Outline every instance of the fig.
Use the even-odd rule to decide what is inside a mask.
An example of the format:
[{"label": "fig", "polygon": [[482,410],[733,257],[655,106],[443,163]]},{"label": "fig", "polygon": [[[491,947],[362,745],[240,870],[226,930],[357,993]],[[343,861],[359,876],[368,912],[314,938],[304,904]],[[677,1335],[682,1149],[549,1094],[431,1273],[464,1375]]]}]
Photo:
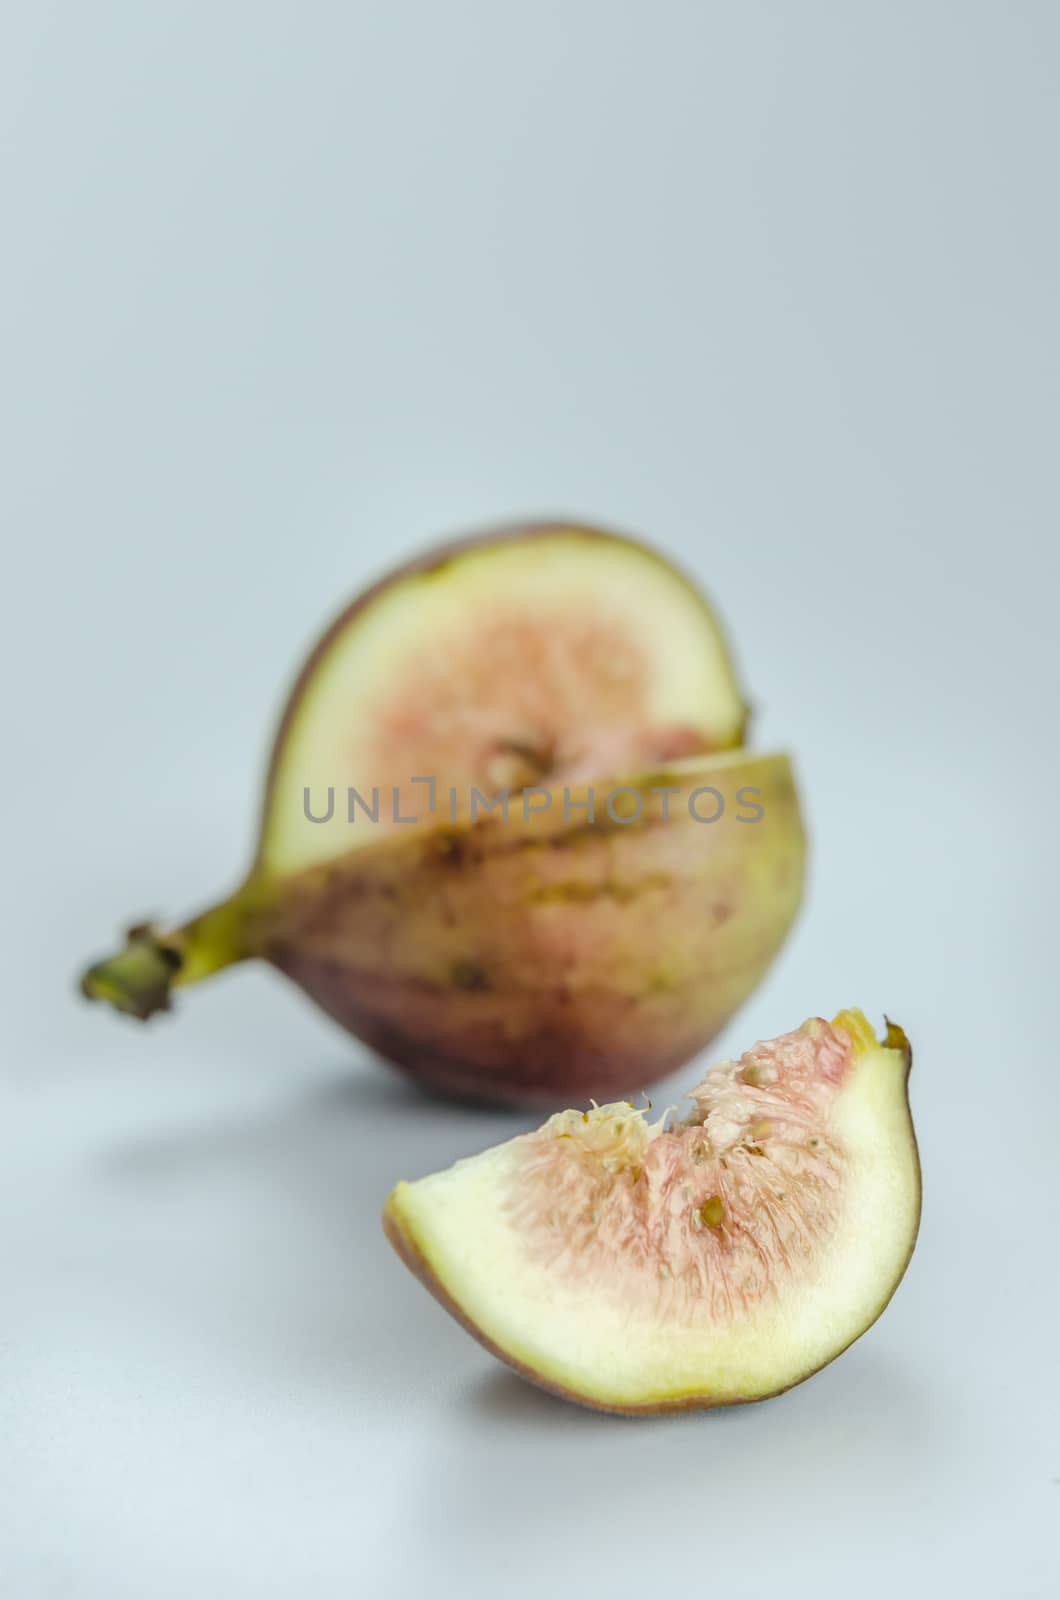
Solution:
[{"label": "fig", "polygon": [[828,1022],[819,1017],[708,1072],[682,1121],[672,1112],[655,1121],[628,1102],[558,1112],[539,1128],[419,1181],[398,1183],[385,1205],[384,1229],[401,1257],[449,1312],[497,1357],[552,1393],[597,1409],[634,1415],[742,1403],[778,1394],[819,1370],[858,1338],[882,1313],[902,1277],[914,1247],[920,1215],[920,1171],[906,1088],[912,1055],[904,1032],[891,1022],[879,1042],[861,1011],[850,1010]]},{"label": "fig", "polygon": [[122,951],[85,972],[82,991],[140,1019],[169,1008],[172,991],[246,958],[260,957],[290,976],[339,1023],[383,1056],[439,1089],[482,1100],[554,1105],[556,1098],[633,1093],[702,1049],[759,981],[784,939],[800,900],[805,842],[788,758],[741,749],[747,714],[723,635],[707,601],[660,555],[628,537],[584,527],[547,524],[509,529],[447,546],[387,577],[350,605],[316,645],[294,686],[273,747],[255,861],[239,890],[181,927],[134,926]]}]

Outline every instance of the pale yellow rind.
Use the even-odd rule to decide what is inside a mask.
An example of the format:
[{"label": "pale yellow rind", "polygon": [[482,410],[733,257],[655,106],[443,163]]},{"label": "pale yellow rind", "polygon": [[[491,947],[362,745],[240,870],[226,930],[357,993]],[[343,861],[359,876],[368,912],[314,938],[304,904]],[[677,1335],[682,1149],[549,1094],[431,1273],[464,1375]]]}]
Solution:
[{"label": "pale yellow rind", "polygon": [[388,1220],[437,1279],[458,1313],[504,1356],[543,1381],[591,1404],[631,1410],[698,1400],[712,1405],[762,1397],[790,1387],[831,1360],[875,1321],[901,1278],[915,1239],[920,1207],[919,1167],[906,1094],[908,1055],[857,1039],[852,1073],[834,1102],[828,1131],[847,1155],[842,1200],[835,1231],[806,1274],[786,1278],[777,1292],[728,1325],[660,1314],[660,1306],[637,1309],[615,1304],[529,1258],[502,1202],[520,1141],[511,1141],[418,1182],[398,1184],[387,1202]]}]

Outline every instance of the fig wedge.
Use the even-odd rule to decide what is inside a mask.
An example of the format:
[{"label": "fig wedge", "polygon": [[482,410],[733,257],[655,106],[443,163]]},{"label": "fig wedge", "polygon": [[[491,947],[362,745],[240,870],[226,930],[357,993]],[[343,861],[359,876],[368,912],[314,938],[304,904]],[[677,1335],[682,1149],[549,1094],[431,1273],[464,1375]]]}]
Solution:
[{"label": "fig wedge", "polygon": [[707,1073],[683,1121],[669,1114],[654,1122],[627,1102],[559,1112],[538,1129],[422,1180],[397,1184],[384,1209],[384,1229],[400,1256],[442,1304],[491,1352],[543,1388],[592,1408],[635,1415],[736,1404],[776,1395],[823,1368],[879,1317],[902,1277],[914,1246],[920,1215],[920,1171],[907,1094],[911,1051],[903,1031],[889,1022],[880,1042],[860,1011],[846,1011],[828,1023],[820,1017]]}]

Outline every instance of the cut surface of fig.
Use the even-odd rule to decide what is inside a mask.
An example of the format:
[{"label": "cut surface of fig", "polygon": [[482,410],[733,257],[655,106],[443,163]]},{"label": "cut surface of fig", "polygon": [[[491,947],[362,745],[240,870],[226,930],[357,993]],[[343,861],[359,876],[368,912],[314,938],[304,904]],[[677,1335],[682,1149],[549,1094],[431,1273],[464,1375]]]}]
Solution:
[{"label": "cut surface of fig", "polygon": [[626,1102],[555,1114],[539,1129],[421,1180],[397,1185],[384,1208],[384,1229],[404,1260],[451,1312],[494,1353],[541,1386],[591,1407],[633,1414],[724,1405],[759,1399],[787,1389],[827,1364],[876,1320],[901,1279],[915,1242],[920,1210],[920,1170],[906,1092],[911,1055],[903,1032],[891,1024],[879,1042],[861,1012],[848,1010],[828,1023],[819,1017],[708,1072],[683,1120],[670,1113],[655,1121]]},{"label": "cut surface of fig", "polygon": [[[662,557],[633,539],[576,525],[545,524],[452,545],[378,583],[342,615],[317,646],[293,691],[274,750],[260,845],[260,863],[272,872],[290,872],[367,843],[428,808],[433,780],[435,804],[447,805],[453,788],[462,810],[473,787],[485,795],[645,770],[682,757],[727,749],[741,741],[747,713],[718,622],[700,592]],[[359,795],[350,826],[349,788]]]}]

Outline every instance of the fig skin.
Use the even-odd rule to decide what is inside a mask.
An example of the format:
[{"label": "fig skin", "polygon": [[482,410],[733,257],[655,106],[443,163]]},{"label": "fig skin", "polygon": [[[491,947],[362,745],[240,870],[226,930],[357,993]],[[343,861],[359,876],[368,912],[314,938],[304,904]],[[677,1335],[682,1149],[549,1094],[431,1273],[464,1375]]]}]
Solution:
[{"label": "fig skin", "polygon": [[[620,534],[563,522],[508,527],[442,546],[387,577],[353,602],[316,644],[294,685],[273,746],[255,862],[237,893],[178,928],[131,928],[126,949],[85,971],[81,992],[142,1020],[170,1008],[172,992],[244,959],[263,958],[294,981],[346,1030],[432,1089],[478,1101],[546,1106],[561,1098],[634,1093],[682,1064],[712,1039],[765,973],[798,912],[806,846],[788,758],[750,755],[738,748],[748,717],[723,634],[705,599],[662,555]],[[672,604],[691,658],[689,679],[680,653],[666,680],[683,710],[658,726],[629,725],[627,759],[648,747],[647,769],[630,778],[572,776],[564,791],[562,768],[532,778],[550,789],[550,807],[526,817],[516,791],[507,823],[488,813],[453,823],[334,832],[331,853],[319,856],[325,829],[307,827],[317,857],[299,858],[276,824],[300,813],[306,773],[290,753],[299,729],[320,712],[321,685],[337,652],[406,582],[413,597],[462,582],[463,562],[485,552],[529,550],[537,562],[552,540],[593,573],[606,612],[608,573],[662,595],[661,636]],[[704,660],[714,661],[713,724],[699,731],[687,722],[688,681],[700,685]],[[619,784],[643,795],[641,820],[613,822],[602,813],[608,792]],[[727,812],[713,824],[688,814],[686,796],[702,785],[724,793]],[[370,686],[365,703],[325,699],[324,724],[342,730],[373,710]],[[759,789],[760,820],[739,820],[735,801],[740,787]],[[397,748],[403,772],[435,772],[415,743]],[[612,767],[624,759],[620,742],[597,747],[597,760]],[[556,623],[562,631],[569,605],[561,578]],[[593,826],[581,807],[590,787],[598,802]],[[648,791],[669,783],[682,791],[668,802]],[[500,604],[518,603],[518,577],[511,592],[497,585]],[[417,631],[407,642],[415,659],[423,640]],[[350,774],[367,791],[372,770]],[[566,732],[597,732],[591,719]],[[584,697],[591,710],[594,690],[590,672]],[[456,775],[438,771],[439,792]]]},{"label": "fig skin", "polygon": [[[357,851],[287,887],[281,908],[267,912],[259,937],[261,953],[308,992],[335,1021],[433,1090],[481,1101],[547,1107],[563,1096],[613,1098],[637,1092],[680,1066],[708,1044],[759,982],[786,936],[802,896],[805,844],[788,760],[735,754],[701,767],[625,780],[644,800],[639,822],[564,822],[562,807],[528,818],[492,819]],[[677,795],[667,802],[650,790],[668,782],[688,793],[708,782],[730,797],[744,785],[760,791],[761,819],[749,824],[726,812],[717,823],[697,822]],[[610,786],[596,785],[598,811]]]},{"label": "fig skin", "polygon": [[[484,1103],[549,1107],[559,1098],[621,1098],[646,1088],[707,1046],[764,976],[796,916],[802,892],[806,846],[789,759],[731,752],[708,762],[568,790],[570,821],[559,799],[524,819],[515,797],[507,824],[498,816],[461,824],[409,830],[277,882],[254,877],[230,900],[168,936],[143,927],[132,931],[128,950],[86,974],[85,990],[143,1018],[169,1007],[171,987],[196,980],[227,961],[258,956],[285,973],[347,1031],[431,1089]],[[694,820],[686,800],[696,788],[709,785],[727,798],[725,812],[714,824]],[[641,796],[637,821],[612,822],[603,803],[620,786]],[[742,822],[732,799],[744,787],[755,791],[761,818]],[[596,822],[580,820],[590,787],[595,792]],[[680,789],[668,798],[652,790]]]}]

